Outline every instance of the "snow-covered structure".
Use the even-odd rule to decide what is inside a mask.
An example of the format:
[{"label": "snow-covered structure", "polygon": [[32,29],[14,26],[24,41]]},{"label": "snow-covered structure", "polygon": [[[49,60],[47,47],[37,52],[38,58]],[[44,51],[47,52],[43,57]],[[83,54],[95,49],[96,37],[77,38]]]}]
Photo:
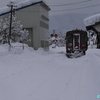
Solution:
[{"label": "snow-covered structure", "polygon": [[100,48],[100,14],[95,14],[97,15],[94,15],[84,19],[84,23],[86,27],[87,30],[93,30],[97,35],[97,48]]},{"label": "snow-covered structure", "polygon": [[[42,47],[46,49],[49,49],[49,43],[48,39],[49,35],[48,33],[49,29],[49,11],[50,9],[44,1],[36,0],[26,0],[21,2],[20,1],[17,5],[16,3],[16,7],[14,7],[14,10],[18,19],[20,20],[23,25],[23,27],[29,31],[29,35],[30,41],[26,42],[27,44],[35,49],[39,49],[37,48]],[[3,7],[5,8],[0,9],[0,18],[7,16],[8,16],[9,13],[10,15],[10,9],[12,8],[8,7]]]},{"label": "snow-covered structure", "polygon": [[84,22],[85,26],[89,26],[94,25],[98,22],[100,22],[100,14],[95,14],[97,15],[94,15],[84,19]]}]

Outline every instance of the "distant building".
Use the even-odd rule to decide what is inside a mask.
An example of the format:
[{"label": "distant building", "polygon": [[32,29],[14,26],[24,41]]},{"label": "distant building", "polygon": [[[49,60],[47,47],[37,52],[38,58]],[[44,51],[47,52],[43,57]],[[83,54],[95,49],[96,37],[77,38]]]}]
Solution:
[{"label": "distant building", "polygon": [[84,23],[86,27],[87,30],[89,31],[90,30],[94,31],[97,35],[97,48],[100,48],[100,14],[96,14],[96,15],[91,16],[85,19],[84,18]]},{"label": "distant building", "polygon": [[[49,12],[50,8],[42,1],[34,2],[31,1],[33,0],[28,0],[30,1],[25,1],[18,3],[16,9],[15,7],[15,12],[17,16],[18,19],[20,20],[26,30],[27,29],[29,31],[29,35],[30,41],[26,42],[29,46],[34,48],[36,50],[40,47],[42,47],[47,50],[49,49],[49,44],[48,40],[49,34],[48,35],[49,27]],[[0,17],[2,17],[6,16],[10,13],[10,9],[8,7],[4,7],[6,8],[0,10]]]}]

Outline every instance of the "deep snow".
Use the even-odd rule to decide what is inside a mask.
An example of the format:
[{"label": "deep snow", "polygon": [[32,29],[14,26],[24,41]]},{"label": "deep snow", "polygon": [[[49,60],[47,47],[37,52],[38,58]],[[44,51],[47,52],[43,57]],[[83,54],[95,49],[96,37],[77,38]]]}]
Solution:
[{"label": "deep snow", "polygon": [[[65,47],[62,47],[50,48],[50,51],[47,52],[40,48],[40,49],[36,51],[31,48],[26,47],[23,51],[22,48],[17,49],[15,48],[11,51],[6,51],[5,48],[7,46],[0,46],[0,50],[3,50],[4,47],[5,52],[1,51],[2,52],[7,54],[5,55],[0,55],[0,100],[98,100],[97,95],[100,95],[100,50],[95,48],[91,49],[89,48],[86,55],[81,57],[77,58],[70,59],[65,56]],[[18,50],[22,52],[14,52]]]}]

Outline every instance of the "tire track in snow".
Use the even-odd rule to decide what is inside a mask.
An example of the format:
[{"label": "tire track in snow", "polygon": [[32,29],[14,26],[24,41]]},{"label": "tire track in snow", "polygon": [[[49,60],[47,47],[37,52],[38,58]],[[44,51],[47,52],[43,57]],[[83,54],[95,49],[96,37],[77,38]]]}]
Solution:
[{"label": "tire track in snow", "polygon": [[[78,100],[97,100],[97,97],[96,97],[100,92],[100,85],[99,87],[100,83],[100,82],[99,82],[98,82],[97,76],[99,79],[99,80],[100,81],[100,79],[97,74],[98,73],[100,73],[96,70],[98,70],[98,66],[100,66],[100,65],[95,64],[97,63],[95,56],[93,55],[95,54],[90,54],[92,55],[86,56],[86,59],[84,59],[84,63],[86,64],[83,64],[87,66],[84,66],[83,72],[82,76],[81,83],[82,86],[81,86],[79,95],[77,99]],[[99,75],[100,77],[100,74]]]},{"label": "tire track in snow", "polygon": [[[55,86],[53,89],[57,86],[55,85],[55,80],[52,79],[55,77],[56,80],[57,76],[61,75],[61,76],[64,76],[64,79],[63,79],[63,77],[62,77],[62,82],[65,79],[65,84],[62,84],[65,85],[65,87],[68,86],[69,82],[71,79],[75,75],[72,73],[75,72],[76,69],[77,69],[77,66],[76,67],[74,67],[74,70],[72,70],[73,69],[73,67],[70,70],[71,72],[68,73],[68,74],[65,74],[65,73],[67,73],[67,66],[64,66],[64,67],[59,67],[58,69],[57,68],[55,68],[55,71],[52,72],[49,77],[44,80],[42,83],[42,84],[39,85],[40,86],[35,88],[36,91],[34,91],[31,93],[34,95],[33,97],[36,96],[36,94],[39,94],[40,93],[41,96],[42,91],[41,90],[45,91],[45,92],[51,92],[47,90],[47,91],[43,90],[44,87],[48,87],[50,85],[51,88],[54,86]],[[59,91],[57,91],[59,95],[60,98],[63,93],[65,89],[62,90],[59,92]],[[54,94],[58,96],[57,94],[55,94],[55,92],[54,92],[55,90],[54,90],[52,95],[51,94],[48,94],[48,99],[50,95],[51,95],[52,98],[52,95],[54,95]],[[60,83],[57,83],[58,84],[58,86],[61,86],[57,88],[60,89],[60,87],[62,87],[62,85],[60,85]],[[65,75],[68,75],[68,76],[64,76],[64,73]],[[71,66],[69,66],[69,69]],[[46,75],[47,73],[44,74]],[[69,76],[70,74],[71,76]],[[59,81],[59,79],[57,79]],[[53,81],[54,81],[54,84]],[[67,82],[67,85],[66,85]],[[43,94],[42,97],[43,97]],[[64,72],[64,71],[66,71]],[[50,84],[50,83],[52,83]],[[57,70],[56,69],[57,69]],[[68,81],[67,81],[68,80]],[[51,85],[52,84],[52,85]],[[42,88],[42,89],[41,89]],[[62,89],[62,88],[61,88]],[[52,90],[51,91],[52,91]],[[40,91],[41,91],[41,92]],[[62,93],[62,94],[61,94]]]},{"label": "tire track in snow", "polygon": [[[33,90],[29,93],[30,94],[25,97],[25,98],[31,94],[31,93],[34,94],[38,93],[41,89],[43,86],[44,88],[44,84],[45,86],[47,82],[52,80],[52,78],[57,74],[55,73],[59,73],[62,68],[61,67],[56,70],[56,69],[57,68],[53,67],[49,70],[52,70],[52,74],[51,71],[45,71],[45,73],[43,73],[39,76],[42,76],[38,78],[38,80],[35,80],[35,83],[37,83],[37,87],[36,85],[34,89],[31,89]],[[46,78],[43,77],[46,75],[48,75],[49,72],[49,76]],[[43,79],[42,83],[40,82],[39,84],[40,79]],[[33,79],[32,82],[34,85]],[[42,75],[42,74],[43,74],[44,75]]]},{"label": "tire track in snow", "polygon": [[95,55],[94,53],[92,54],[91,55],[91,76],[92,74],[91,79],[92,81],[91,86],[93,93],[92,91],[93,96],[91,100],[93,100],[93,97],[95,100],[99,99],[96,97],[99,93],[100,95],[100,65],[98,57],[100,56],[96,56],[99,54]]},{"label": "tire track in snow", "polygon": [[[79,63],[78,67],[77,68],[74,73],[70,79],[69,84],[67,88],[67,92],[66,90],[65,94],[63,94],[60,100],[67,100],[65,99],[70,100],[94,100],[98,99],[96,97],[96,93],[98,92],[92,90],[97,90],[95,89],[96,85],[95,82],[94,83],[92,82],[95,81],[98,82],[95,80],[97,79],[93,80],[93,78],[91,77],[97,78],[94,76],[94,74],[95,73],[91,73],[95,70],[92,68],[91,69],[91,65],[93,68],[93,64],[90,63],[93,62],[95,64],[92,60],[93,60],[92,57],[92,55],[88,57],[86,56],[82,58],[82,59],[78,61]],[[99,84],[97,85],[98,87],[99,85]]]},{"label": "tire track in snow", "polygon": [[76,97],[77,99],[79,88],[80,88],[80,84],[82,73],[82,67],[78,65],[76,69],[75,68],[74,72],[70,78],[68,85],[66,88],[66,90],[64,94],[63,93],[60,100],[77,100]]}]

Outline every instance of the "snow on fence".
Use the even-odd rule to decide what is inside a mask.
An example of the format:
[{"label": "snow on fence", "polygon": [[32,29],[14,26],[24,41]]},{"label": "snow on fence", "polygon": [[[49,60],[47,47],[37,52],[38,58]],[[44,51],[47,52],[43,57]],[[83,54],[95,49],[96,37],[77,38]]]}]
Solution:
[{"label": "snow on fence", "polygon": [[28,47],[28,45],[23,43],[11,43],[11,46],[9,46],[9,50],[10,52],[12,48],[13,49],[22,48],[23,50]]}]

